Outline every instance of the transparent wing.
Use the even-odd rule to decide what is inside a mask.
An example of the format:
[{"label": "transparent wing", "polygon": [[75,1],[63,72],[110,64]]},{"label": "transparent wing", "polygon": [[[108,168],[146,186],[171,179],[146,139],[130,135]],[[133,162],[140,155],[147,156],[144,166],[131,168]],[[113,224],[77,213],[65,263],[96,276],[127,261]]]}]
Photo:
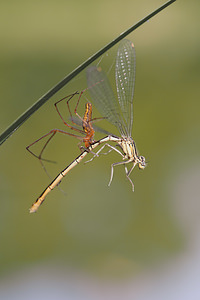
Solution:
[{"label": "transparent wing", "polygon": [[87,83],[92,100],[94,102],[95,106],[101,114],[102,116],[107,118],[108,120],[109,121],[117,127],[121,134],[121,135],[125,135],[125,130],[123,118],[121,116],[120,107],[118,102],[114,95],[114,94],[107,77],[103,70],[99,67],[94,66],[90,66],[90,67],[86,69]]},{"label": "transparent wing", "polygon": [[135,68],[136,62],[134,44],[130,41],[125,39],[120,42],[117,53],[116,62],[115,74],[118,99],[126,129],[127,129],[127,136],[131,136],[133,121],[133,100],[135,80]]}]

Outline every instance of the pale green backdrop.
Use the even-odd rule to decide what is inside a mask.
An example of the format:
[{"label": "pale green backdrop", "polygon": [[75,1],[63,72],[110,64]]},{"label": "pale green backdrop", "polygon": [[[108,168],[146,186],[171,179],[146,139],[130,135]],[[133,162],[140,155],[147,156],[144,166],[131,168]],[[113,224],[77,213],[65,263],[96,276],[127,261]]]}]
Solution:
[{"label": "pale green backdrop", "polygon": [[[13,283],[9,276],[22,269],[29,270],[30,266],[57,265],[64,267],[64,272],[79,272],[93,274],[97,278],[132,280],[138,280],[138,275],[147,270],[151,275],[151,268],[179,260],[186,250],[194,247],[200,222],[199,186],[200,180],[200,141],[199,137],[200,123],[199,81],[200,77],[199,1],[176,0],[177,1],[127,37],[134,42],[136,49],[136,81],[134,101],[134,124],[133,135],[140,153],[146,157],[148,165],[144,171],[134,170],[131,176],[135,184],[135,192],[132,193],[130,185],[125,176],[123,167],[116,168],[112,184],[109,188],[110,164],[121,159],[114,153],[98,158],[91,163],[79,165],[65,178],[60,186],[64,193],[58,189],[52,192],[37,214],[30,215],[28,209],[51,180],[42,169],[38,160],[25,151],[26,146],[53,128],[65,129],[54,108],[54,103],[62,97],[86,87],[84,72],[64,88],[37,112],[0,147],[0,271],[5,294],[11,289]],[[1,91],[0,130],[2,131],[50,88],[96,51],[133,24],[164,3],[160,0],[90,1],[1,1],[0,18],[0,34],[1,38],[0,57]],[[57,161],[57,164],[45,165],[53,178],[80,153],[77,145],[77,140],[67,136],[59,136],[54,140],[46,153],[47,157]],[[107,57],[109,70],[114,57],[114,51]],[[200,264],[200,254],[194,261]],[[4,283],[6,273],[8,290]],[[193,254],[189,252],[188,257],[192,259]],[[16,291],[14,300],[20,295]]]}]

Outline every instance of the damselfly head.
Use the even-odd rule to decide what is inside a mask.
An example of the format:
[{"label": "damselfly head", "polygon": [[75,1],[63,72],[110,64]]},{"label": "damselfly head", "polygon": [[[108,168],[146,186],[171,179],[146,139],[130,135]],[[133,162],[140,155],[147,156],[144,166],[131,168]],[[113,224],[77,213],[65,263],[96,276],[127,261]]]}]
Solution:
[{"label": "damselfly head", "polygon": [[138,165],[139,169],[144,169],[146,166],[145,157],[143,156],[139,156],[138,158],[139,160]]}]

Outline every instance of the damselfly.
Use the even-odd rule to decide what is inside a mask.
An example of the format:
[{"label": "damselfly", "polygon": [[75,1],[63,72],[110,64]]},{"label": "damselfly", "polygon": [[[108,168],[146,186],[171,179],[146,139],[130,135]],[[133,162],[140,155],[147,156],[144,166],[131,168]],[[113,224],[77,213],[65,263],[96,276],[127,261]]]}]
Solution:
[{"label": "damselfly", "polygon": [[[29,212],[35,212],[44,200],[47,195],[53,188],[59,184],[63,177],[85,157],[88,153],[93,151],[97,147],[102,144],[104,145],[96,152],[91,160],[95,157],[98,156],[105,146],[110,147],[109,152],[114,150],[122,156],[123,161],[111,164],[111,175],[109,185],[111,184],[113,176],[113,170],[116,165],[124,165],[126,175],[132,186],[132,190],[134,191],[134,185],[130,177],[130,175],[137,163],[140,169],[144,169],[146,165],[144,157],[138,155],[135,143],[132,137],[133,113],[133,101],[135,78],[135,51],[133,43],[128,40],[123,40],[119,45],[116,58],[115,70],[115,74],[117,93],[117,100],[115,97],[106,75],[101,68],[94,66],[89,67],[86,71],[88,87],[93,101],[96,107],[102,115],[102,117],[106,119],[117,127],[121,135],[121,137],[116,136],[111,134],[97,141],[93,141],[93,136],[92,134],[88,144],[84,143],[86,147],[81,154],[58,175],[48,186],[43,192],[32,206]],[[109,142],[113,142],[119,146],[122,152],[115,146],[111,146]],[[90,127],[89,119],[86,118],[85,124]],[[132,163],[130,170],[127,169],[127,164]],[[85,131],[87,138],[87,133],[83,126],[83,131]]]}]

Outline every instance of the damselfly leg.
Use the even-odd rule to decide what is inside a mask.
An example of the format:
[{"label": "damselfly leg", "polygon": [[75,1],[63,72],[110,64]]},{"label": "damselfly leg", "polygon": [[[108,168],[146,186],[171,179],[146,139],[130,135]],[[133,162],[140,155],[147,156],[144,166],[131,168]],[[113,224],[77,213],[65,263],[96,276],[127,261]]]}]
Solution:
[{"label": "damselfly leg", "polygon": [[[113,146],[111,145],[106,143],[106,144],[103,145],[95,154],[91,159],[85,162],[86,163],[91,162],[94,158],[99,156],[101,154],[101,155],[105,155],[109,154],[113,149],[115,151],[123,157],[125,156],[115,147],[119,145]],[[110,148],[107,152],[103,153],[101,153],[104,148],[107,146],[109,148]]]}]

